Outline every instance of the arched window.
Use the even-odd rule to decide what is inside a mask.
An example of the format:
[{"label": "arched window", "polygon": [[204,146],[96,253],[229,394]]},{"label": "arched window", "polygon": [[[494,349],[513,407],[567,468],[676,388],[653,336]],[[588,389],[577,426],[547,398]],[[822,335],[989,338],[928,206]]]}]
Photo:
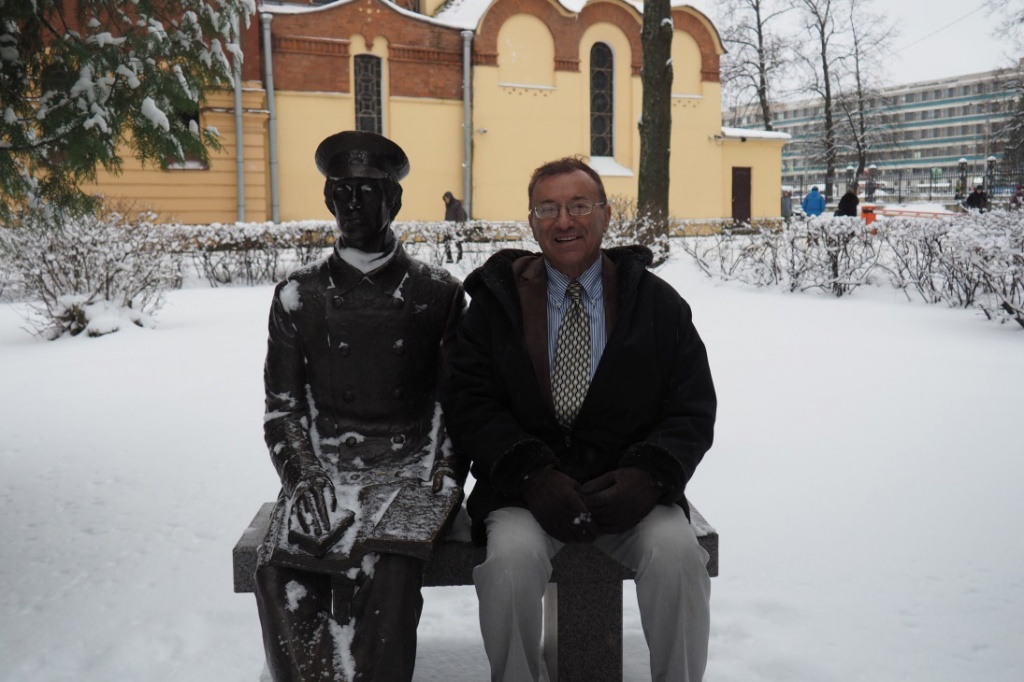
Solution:
[{"label": "arched window", "polygon": [[362,54],[354,57],[355,85],[355,108],[356,130],[382,134],[381,74],[381,59],[372,55]]},{"label": "arched window", "polygon": [[590,55],[590,118],[591,156],[614,156],[613,137],[613,55],[608,45],[598,42],[593,45]]}]

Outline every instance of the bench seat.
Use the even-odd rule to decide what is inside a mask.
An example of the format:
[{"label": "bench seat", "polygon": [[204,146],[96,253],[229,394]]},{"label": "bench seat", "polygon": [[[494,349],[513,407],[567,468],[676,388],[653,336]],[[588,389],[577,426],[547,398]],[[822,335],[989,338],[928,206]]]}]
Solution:
[{"label": "bench seat", "polygon": [[[553,574],[544,599],[544,652],[550,680],[564,682],[620,682],[622,678],[622,581],[634,578],[634,572],[590,545],[571,544],[564,547],[553,559]],[[486,550],[467,541],[448,539],[438,545],[425,569],[424,587],[473,585],[472,569],[484,560]],[[253,592],[257,548],[266,534],[274,503],[265,503],[237,543],[233,551],[234,589],[236,593]],[[709,554],[707,569],[710,576],[718,576],[718,533],[691,505],[691,521],[701,545]],[[456,536],[469,535],[456,532]]]}]

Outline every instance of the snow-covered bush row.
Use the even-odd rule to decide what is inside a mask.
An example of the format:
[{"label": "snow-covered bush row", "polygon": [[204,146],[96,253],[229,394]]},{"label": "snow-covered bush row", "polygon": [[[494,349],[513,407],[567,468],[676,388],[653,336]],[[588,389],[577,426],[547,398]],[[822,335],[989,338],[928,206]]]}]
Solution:
[{"label": "snow-covered bush row", "polygon": [[[279,281],[291,270],[316,260],[333,244],[337,228],[332,221],[295,221],[283,223],[246,223],[199,225],[170,225],[165,228],[168,248],[192,263],[197,274],[214,286],[230,283],[251,285]],[[455,240],[463,241],[463,252],[471,265],[479,264],[493,249],[495,242],[504,245],[522,242],[530,234],[526,223],[471,221],[458,226],[447,222],[395,222],[393,230],[411,254],[425,261],[440,264],[446,260],[446,237],[450,252],[456,252]]]},{"label": "snow-covered bush row", "polygon": [[990,319],[1013,320],[1024,326],[1024,214],[998,211],[984,214],[952,215],[947,218],[892,217],[879,220],[869,226],[859,219],[826,216],[793,221],[777,230],[758,230],[746,235],[730,232],[680,241],[683,248],[708,275],[764,286],[781,286],[793,291],[818,288],[840,296],[852,292],[857,286],[887,282],[930,303],[944,302],[952,306],[980,308]]},{"label": "snow-covered bush row", "polygon": [[64,224],[63,228],[53,227],[37,213],[21,213],[0,231],[0,279],[8,282],[1,292],[6,298],[18,297],[30,302],[29,323],[36,332],[48,338],[56,338],[64,334],[97,336],[115,331],[127,323],[143,326],[152,326],[152,316],[162,305],[164,292],[181,284],[180,260],[166,251],[164,228],[154,222],[151,214],[123,214],[112,210]]}]

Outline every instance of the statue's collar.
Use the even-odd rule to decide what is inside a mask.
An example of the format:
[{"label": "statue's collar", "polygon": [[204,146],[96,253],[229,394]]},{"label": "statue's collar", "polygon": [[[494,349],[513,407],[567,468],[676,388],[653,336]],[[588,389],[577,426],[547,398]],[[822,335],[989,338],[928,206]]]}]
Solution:
[{"label": "statue's collar", "polygon": [[396,240],[393,255],[384,265],[377,269],[365,274],[355,267],[341,258],[336,250],[329,255],[328,262],[332,282],[341,295],[354,288],[365,280],[385,293],[392,296],[404,278],[409,268],[411,262],[400,243]]}]

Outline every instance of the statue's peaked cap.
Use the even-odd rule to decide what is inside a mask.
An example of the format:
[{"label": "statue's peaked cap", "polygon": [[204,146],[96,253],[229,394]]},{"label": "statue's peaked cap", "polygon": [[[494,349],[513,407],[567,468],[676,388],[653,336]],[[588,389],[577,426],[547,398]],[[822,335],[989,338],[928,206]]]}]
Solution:
[{"label": "statue's peaked cap", "polygon": [[328,137],[321,142],[315,153],[315,162],[318,169],[324,176],[335,179],[356,177],[371,178],[389,178],[397,182],[401,180],[409,173],[410,167],[408,157],[401,147],[387,138],[374,133],[358,131],[344,131]]}]

